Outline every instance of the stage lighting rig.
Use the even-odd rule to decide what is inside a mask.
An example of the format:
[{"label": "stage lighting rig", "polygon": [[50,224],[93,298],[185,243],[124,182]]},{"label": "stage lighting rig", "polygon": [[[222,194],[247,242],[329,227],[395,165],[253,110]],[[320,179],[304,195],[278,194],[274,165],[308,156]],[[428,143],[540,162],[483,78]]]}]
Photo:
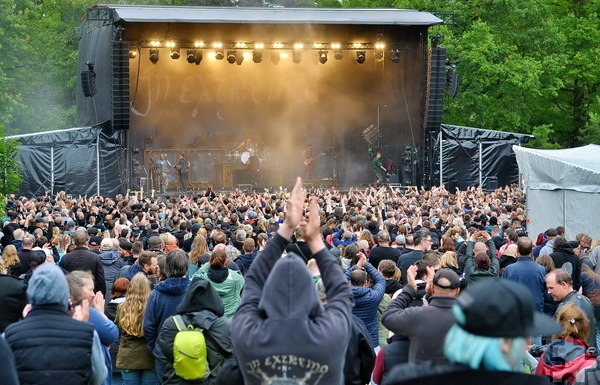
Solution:
[{"label": "stage lighting rig", "polygon": [[300,51],[293,51],[292,58],[293,63],[295,63],[297,64],[301,62],[302,58],[302,52]]},{"label": "stage lighting rig", "polygon": [[188,63],[193,64],[199,65],[202,60],[202,51],[196,50],[187,50],[187,59]]},{"label": "stage lighting rig", "polygon": [[237,54],[235,50],[228,50],[227,53],[227,62],[231,64],[233,64],[236,62],[237,58]]},{"label": "stage lighting rig", "polygon": [[343,56],[343,52],[340,50],[336,50],[334,53],[334,58],[337,60],[342,60]]},{"label": "stage lighting rig", "polygon": [[321,64],[325,64],[327,62],[328,58],[328,52],[323,50],[321,51],[319,51],[319,61]]},{"label": "stage lighting rig", "polygon": [[154,48],[149,50],[149,58],[152,63],[155,64],[159,61],[159,49]]},{"label": "stage lighting rig", "polygon": [[366,58],[366,52],[364,51],[357,51],[356,54],[356,59],[357,63],[362,64],[365,62]]},{"label": "stage lighting rig", "polygon": [[170,56],[172,59],[176,60],[180,58],[180,54],[179,49],[171,49]]},{"label": "stage lighting rig", "polygon": [[390,58],[393,63],[398,63],[400,60],[400,51],[397,49],[392,49],[390,52]]},{"label": "stage lighting rig", "polygon": [[263,55],[261,50],[256,49],[256,50],[253,51],[252,58],[254,63],[261,63],[262,61]]},{"label": "stage lighting rig", "polygon": [[215,53],[214,56],[216,60],[223,60],[225,56],[222,47],[223,47],[222,43],[216,42],[217,43],[213,43],[213,48],[215,49]]}]

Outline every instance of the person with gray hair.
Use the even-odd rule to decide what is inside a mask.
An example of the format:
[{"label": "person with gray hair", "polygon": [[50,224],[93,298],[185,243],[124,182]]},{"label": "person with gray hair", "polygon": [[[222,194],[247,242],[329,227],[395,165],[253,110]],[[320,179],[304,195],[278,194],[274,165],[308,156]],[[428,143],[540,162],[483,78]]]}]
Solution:
[{"label": "person with gray hair", "polygon": [[369,255],[369,262],[377,269],[380,262],[384,260],[391,260],[397,262],[401,255],[400,250],[390,247],[390,233],[386,230],[381,230],[377,235],[378,245],[372,249]]},{"label": "person with gray hair", "polygon": [[169,252],[166,256],[164,272],[166,278],[155,286],[150,295],[144,315],[143,330],[145,336],[148,343],[148,349],[153,353],[155,360],[155,368],[158,380],[161,381],[166,363],[166,358],[156,342],[163,323],[170,316],[176,314],[177,307],[181,302],[185,295],[187,288],[191,281],[186,277],[189,261],[187,254],[182,249],[176,249]]}]

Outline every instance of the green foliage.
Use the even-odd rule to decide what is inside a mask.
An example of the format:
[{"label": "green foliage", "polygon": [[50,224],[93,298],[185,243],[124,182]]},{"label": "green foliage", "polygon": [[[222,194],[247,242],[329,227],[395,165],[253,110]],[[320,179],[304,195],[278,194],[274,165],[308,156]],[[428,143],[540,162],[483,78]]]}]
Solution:
[{"label": "green foliage", "polygon": [[22,178],[20,173],[21,167],[17,157],[17,153],[19,149],[19,143],[15,140],[5,138],[4,133],[4,129],[2,125],[0,125],[0,199],[15,192],[22,181]]}]

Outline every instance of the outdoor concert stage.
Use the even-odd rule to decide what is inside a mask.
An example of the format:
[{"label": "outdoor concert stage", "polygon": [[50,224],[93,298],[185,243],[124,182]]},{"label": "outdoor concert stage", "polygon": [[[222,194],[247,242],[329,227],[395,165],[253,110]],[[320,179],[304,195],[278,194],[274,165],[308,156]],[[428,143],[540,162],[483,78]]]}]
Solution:
[{"label": "outdoor concert stage", "polygon": [[[171,164],[177,163],[179,154],[183,152],[190,162],[190,181],[199,186],[210,183],[217,188],[229,188],[248,182],[244,166],[256,159],[262,176],[258,184],[269,187],[305,174],[303,151],[308,144],[312,144],[316,158],[311,179],[320,184],[351,186],[374,182],[369,148],[381,148],[384,163],[388,158],[398,166],[407,147],[414,149],[421,147],[428,121],[441,121],[439,96],[432,100],[432,61],[427,28],[443,21],[429,13],[395,9],[348,9],[240,8],[98,5],[90,8],[79,30],[79,91],[77,97],[77,124],[82,127],[109,121],[115,138],[127,150],[125,187],[138,186],[142,178],[151,179],[153,163],[163,152]],[[368,127],[376,127],[376,135],[367,137],[364,133]],[[438,60],[433,67],[437,74],[444,65]],[[248,137],[254,142],[252,146],[240,146]],[[177,183],[177,175],[171,177],[171,183]]]}]

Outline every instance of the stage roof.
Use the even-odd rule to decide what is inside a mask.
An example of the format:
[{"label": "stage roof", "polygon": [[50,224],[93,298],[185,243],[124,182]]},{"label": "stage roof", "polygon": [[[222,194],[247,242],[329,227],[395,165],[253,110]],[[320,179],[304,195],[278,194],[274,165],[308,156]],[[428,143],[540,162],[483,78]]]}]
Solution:
[{"label": "stage roof", "polygon": [[135,23],[154,22],[193,23],[223,23],[246,24],[335,24],[358,25],[377,25],[428,26],[439,24],[444,22],[430,13],[413,10],[391,9],[300,8],[217,7],[151,6],[116,5],[106,5],[114,11],[113,17],[114,21],[122,21]]}]

